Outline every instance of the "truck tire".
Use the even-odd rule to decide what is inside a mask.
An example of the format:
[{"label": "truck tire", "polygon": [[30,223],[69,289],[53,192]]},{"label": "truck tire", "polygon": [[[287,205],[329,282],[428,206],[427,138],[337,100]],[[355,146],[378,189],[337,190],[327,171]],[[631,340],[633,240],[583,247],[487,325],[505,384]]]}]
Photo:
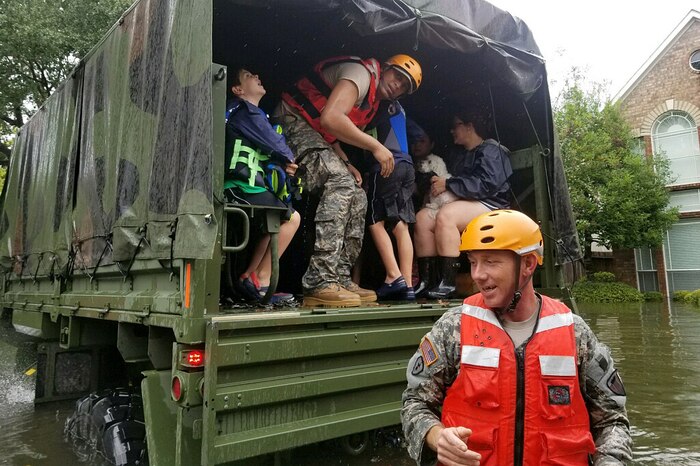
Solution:
[{"label": "truck tire", "polygon": [[338,440],[341,448],[348,456],[358,456],[364,453],[370,445],[370,431],[366,431],[342,437]]},{"label": "truck tire", "polygon": [[137,465],[148,465],[148,459],[145,441],[145,428],[141,396],[126,389],[110,389],[92,393],[78,400],[74,412],[66,421],[64,432],[73,445],[75,453],[83,461],[93,460],[98,454],[102,456],[110,463],[118,466]]}]

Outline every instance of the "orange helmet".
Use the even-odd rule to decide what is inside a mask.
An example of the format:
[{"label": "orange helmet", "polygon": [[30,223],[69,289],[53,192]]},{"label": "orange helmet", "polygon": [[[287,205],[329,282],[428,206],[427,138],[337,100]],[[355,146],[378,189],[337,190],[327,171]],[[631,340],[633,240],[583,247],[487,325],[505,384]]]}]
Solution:
[{"label": "orange helmet", "polygon": [[543,264],[543,238],[539,226],[526,215],[518,211],[510,210],[496,210],[479,215],[468,224],[461,237],[460,251],[481,250],[510,250],[522,256],[532,253],[536,254],[539,266]]},{"label": "orange helmet", "polygon": [[416,60],[409,56],[404,54],[397,54],[387,59],[386,63],[401,73],[408,78],[411,86],[408,93],[411,94],[417,90],[422,81],[422,70],[420,65]]}]

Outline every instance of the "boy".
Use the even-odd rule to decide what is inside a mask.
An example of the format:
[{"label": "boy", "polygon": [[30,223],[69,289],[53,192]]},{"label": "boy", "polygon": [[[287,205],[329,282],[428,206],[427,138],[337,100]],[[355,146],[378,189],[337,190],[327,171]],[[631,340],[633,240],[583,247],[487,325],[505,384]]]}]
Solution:
[{"label": "boy", "polygon": [[[269,122],[267,116],[257,105],[266,92],[258,76],[243,68],[233,69],[233,80],[231,89],[234,97],[227,106],[226,141],[225,194],[229,202],[235,202],[240,204],[263,205],[287,208],[281,227],[278,240],[280,257],[291,241],[300,223],[300,215],[294,211],[289,203],[282,200],[272,191],[267,179],[272,169],[277,166],[282,167],[287,176],[293,177],[297,169],[293,154],[287,145],[284,136],[276,131]],[[271,272],[271,249],[269,245],[270,236],[266,235],[256,246],[248,266],[239,278],[236,287],[240,294],[248,300],[259,301],[269,287]],[[291,299],[291,295],[280,296],[276,299]]]},{"label": "boy", "polygon": [[[392,152],[394,159],[394,171],[387,177],[381,177],[379,163],[373,165],[368,181],[368,210],[367,221],[371,234],[386,270],[385,282],[376,290],[377,300],[416,300],[412,285],[413,246],[408,225],[416,222],[412,198],[415,181],[415,174],[412,161],[408,151],[406,116],[404,110],[397,101],[386,101],[381,104],[375,117],[370,124],[368,132],[381,142]],[[394,254],[392,242],[387,230],[391,231],[397,241],[398,263]]]}]

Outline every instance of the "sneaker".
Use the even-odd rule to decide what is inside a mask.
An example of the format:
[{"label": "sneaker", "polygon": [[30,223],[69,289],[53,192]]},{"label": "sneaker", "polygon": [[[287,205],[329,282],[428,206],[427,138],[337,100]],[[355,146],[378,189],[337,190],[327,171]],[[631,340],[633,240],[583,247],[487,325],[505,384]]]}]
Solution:
[{"label": "sneaker", "polygon": [[343,285],[344,288],[349,291],[358,295],[360,298],[362,304],[369,303],[377,301],[377,295],[374,291],[367,289],[362,288],[354,282],[351,281]]},{"label": "sneaker", "polygon": [[241,296],[245,299],[249,301],[254,301],[256,302],[260,300],[260,294],[257,288],[249,276],[245,278],[239,278],[236,284],[236,289]]},{"label": "sneaker", "polygon": [[361,305],[361,300],[359,295],[349,291],[336,283],[330,283],[305,293],[303,304],[306,307],[322,306],[323,307],[357,307]]},{"label": "sneaker", "polygon": [[415,302],[416,300],[416,295],[413,287],[407,287],[406,291],[403,294],[400,299],[406,301]]},{"label": "sneaker", "polygon": [[397,277],[397,279],[390,283],[384,283],[376,290],[376,294],[379,300],[393,300],[402,299],[406,293],[408,289],[407,285],[403,276]]},{"label": "sneaker", "polygon": [[[270,300],[269,304],[275,305],[277,304],[281,304],[289,302],[290,303],[295,301],[293,294],[289,293],[282,292],[278,292],[273,294]],[[263,286],[259,288],[259,292],[262,300],[268,290],[269,286]]]}]

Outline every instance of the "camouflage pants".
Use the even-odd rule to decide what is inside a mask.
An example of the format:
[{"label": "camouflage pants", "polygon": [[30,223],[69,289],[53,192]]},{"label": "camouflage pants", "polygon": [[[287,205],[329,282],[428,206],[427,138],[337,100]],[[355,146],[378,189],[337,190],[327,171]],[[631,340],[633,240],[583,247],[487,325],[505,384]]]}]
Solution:
[{"label": "camouflage pants", "polygon": [[356,183],[344,164],[327,142],[302,119],[286,115],[283,120],[284,132],[289,146],[295,155],[298,165],[302,167],[304,188],[320,198],[315,215],[315,242],[308,269],[302,279],[302,285],[305,290],[310,290],[332,283],[344,284],[350,281],[351,269],[359,255],[362,245],[367,204],[366,194]]}]

